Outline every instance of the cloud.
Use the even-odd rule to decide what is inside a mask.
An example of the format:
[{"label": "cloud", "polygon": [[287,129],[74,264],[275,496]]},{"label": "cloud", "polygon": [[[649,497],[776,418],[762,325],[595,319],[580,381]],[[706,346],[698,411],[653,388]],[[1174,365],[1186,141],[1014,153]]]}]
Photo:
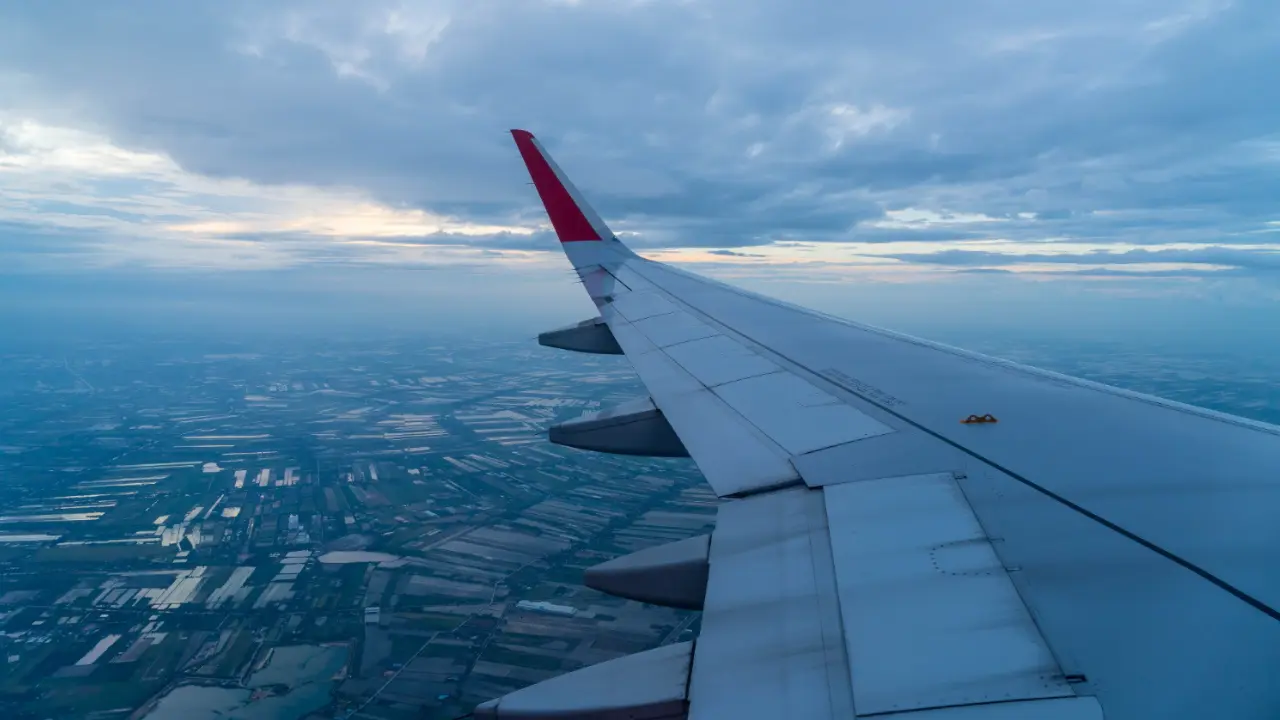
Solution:
[{"label": "cloud", "polygon": [[1174,263],[1181,264],[1218,266],[1268,272],[1280,270],[1280,248],[1245,248],[1214,246],[1158,249],[1138,248],[1120,252],[1099,249],[1086,252],[1032,253],[993,252],[977,250],[952,249],[929,253],[894,253],[885,256],[908,262],[971,268],[987,268],[1034,264],[1118,265],[1150,265]]},{"label": "cloud", "polygon": [[618,232],[639,248],[764,246],[785,242],[1002,241],[1029,243],[1065,241],[1135,245],[1268,243],[1280,184],[1280,110],[1271,99],[1280,17],[1262,0],[1141,0],[1119,7],[1106,0],[1056,0],[1010,7],[1005,3],[833,4],[819,0],[668,0],[601,2],[447,0],[139,2],[126,5],[52,0],[13,4],[0,15],[0,220],[64,239],[72,262],[217,265],[406,259],[423,263],[471,248],[515,252],[556,248],[505,130],[532,128]]},{"label": "cloud", "polygon": [[97,233],[70,229],[51,228],[43,226],[33,226],[20,223],[0,221],[0,247],[10,266],[21,261],[31,261],[33,256],[40,258],[55,258],[74,261],[73,256],[94,252],[99,246],[101,241]]},{"label": "cloud", "polygon": [[208,264],[244,264],[251,256],[256,263],[281,264],[305,257],[281,251],[305,243],[331,246],[322,256],[342,254],[337,246],[378,241],[516,247],[552,247],[547,235],[513,217],[505,224],[481,224],[412,207],[394,207],[373,199],[367,191],[353,187],[263,184],[238,178],[219,178],[190,173],[165,154],[124,149],[95,134],[0,115],[0,196],[7,200],[0,209],[0,256],[31,252],[22,241],[38,238],[46,255],[62,244],[109,264],[135,261],[159,265]]}]

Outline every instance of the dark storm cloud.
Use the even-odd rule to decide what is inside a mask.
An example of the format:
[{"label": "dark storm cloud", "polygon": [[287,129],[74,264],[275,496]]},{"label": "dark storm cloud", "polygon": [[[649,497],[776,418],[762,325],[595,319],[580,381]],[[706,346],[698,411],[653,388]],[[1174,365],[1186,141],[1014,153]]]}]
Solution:
[{"label": "dark storm cloud", "polygon": [[[10,110],[78,127],[91,126],[123,145],[168,153],[189,171],[260,182],[358,187],[397,207],[415,207],[477,223],[542,222],[506,129],[532,128],[618,231],[641,247],[758,245],[783,240],[966,239],[991,233],[1007,239],[1069,238],[1149,244],[1217,241],[1256,229],[1275,216],[1274,199],[1280,192],[1280,107],[1274,102],[1273,68],[1280,66],[1280,15],[1270,2],[1143,1],[1117,6],[1111,1],[854,3],[712,0],[705,2],[185,2],[81,3],[12,3],[0,23],[0,69],[22,80],[3,80]],[[873,224],[885,211],[910,207],[1007,218],[999,224],[890,230]],[[546,237],[420,237],[405,242],[524,249]]]}]

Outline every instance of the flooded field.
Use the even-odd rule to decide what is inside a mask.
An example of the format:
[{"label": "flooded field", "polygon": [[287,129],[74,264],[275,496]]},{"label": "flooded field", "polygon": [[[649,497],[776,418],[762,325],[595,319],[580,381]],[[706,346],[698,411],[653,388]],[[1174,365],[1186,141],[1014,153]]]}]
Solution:
[{"label": "flooded field", "polygon": [[274,648],[264,666],[252,673],[245,688],[231,688],[190,685],[179,686],[165,696],[144,716],[146,720],[293,720],[325,707],[330,702],[334,677],[346,664],[348,652],[347,646],[327,646],[301,645]]}]

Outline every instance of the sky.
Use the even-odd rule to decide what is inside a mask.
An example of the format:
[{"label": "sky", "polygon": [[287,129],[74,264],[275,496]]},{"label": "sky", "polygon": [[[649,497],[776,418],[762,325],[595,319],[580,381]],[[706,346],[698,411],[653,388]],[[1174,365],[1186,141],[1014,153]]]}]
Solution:
[{"label": "sky", "polygon": [[277,325],[371,322],[515,328],[590,312],[565,265],[507,130],[532,130],[622,239],[647,256],[838,314],[911,329],[956,324],[1114,328],[1235,326],[1242,335],[1264,332],[1280,293],[1280,102],[1274,93],[1274,68],[1280,65],[1280,11],[1273,2],[1233,0],[1082,0],[856,3],[815,0],[316,0],[125,0],[93,3],[51,0],[0,8],[0,319],[34,328],[50,317],[268,318]]}]

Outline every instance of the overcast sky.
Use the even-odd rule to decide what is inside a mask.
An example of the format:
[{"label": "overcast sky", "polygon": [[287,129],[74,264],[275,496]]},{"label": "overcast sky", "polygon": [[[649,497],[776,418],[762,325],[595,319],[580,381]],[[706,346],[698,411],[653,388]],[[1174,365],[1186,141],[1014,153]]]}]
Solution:
[{"label": "overcast sky", "polygon": [[999,290],[1002,303],[1069,292],[1274,301],[1280,226],[1280,102],[1274,72],[1280,65],[1280,7],[1266,0],[1114,0],[831,2],[827,0],[462,0],[329,2],[43,1],[6,4],[0,12],[0,264],[6,274],[127,273],[146,279],[176,273],[266,270],[332,278],[338,267],[364,285],[379,283],[377,268],[436,265],[425,277],[457,279],[475,272],[544,277],[555,298],[568,297],[562,263],[507,129],[532,129],[622,238],[652,257],[673,260],[734,281],[824,303],[849,283]]}]

